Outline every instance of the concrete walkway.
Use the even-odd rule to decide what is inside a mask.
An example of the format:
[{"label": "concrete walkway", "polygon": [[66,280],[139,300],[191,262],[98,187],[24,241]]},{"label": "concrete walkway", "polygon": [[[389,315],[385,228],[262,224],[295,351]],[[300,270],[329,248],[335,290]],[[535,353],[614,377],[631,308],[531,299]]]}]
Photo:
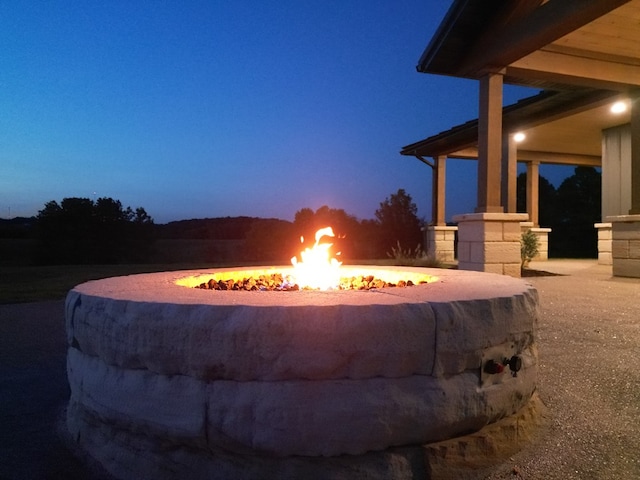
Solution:
[{"label": "concrete walkway", "polygon": [[[528,446],[508,461],[478,476],[489,479],[640,479],[640,279],[613,279],[610,267],[598,265],[594,260],[552,260],[532,264],[531,269],[556,274],[527,277],[540,293],[541,314],[538,335],[540,358],[539,394],[552,415],[550,428],[543,433],[539,442]],[[101,480],[106,477],[99,469],[78,459],[67,449],[59,431],[60,419],[69,396],[65,367],[66,350],[64,328],[63,301],[0,305],[0,480],[46,479]]]}]

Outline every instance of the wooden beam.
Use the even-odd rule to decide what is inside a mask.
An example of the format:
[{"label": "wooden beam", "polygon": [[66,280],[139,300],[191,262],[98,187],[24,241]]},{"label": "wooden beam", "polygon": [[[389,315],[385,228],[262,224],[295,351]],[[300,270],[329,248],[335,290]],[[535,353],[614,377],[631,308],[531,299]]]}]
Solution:
[{"label": "wooden beam", "polygon": [[543,164],[568,165],[575,166],[581,166],[602,167],[602,160],[600,156],[574,154],[547,152],[536,151],[518,150],[518,162],[529,162],[534,161]]},{"label": "wooden beam", "polygon": [[572,32],[596,19],[629,2],[631,0],[549,0],[530,14],[511,23],[500,30],[489,29],[484,36],[469,53],[466,62],[462,62],[456,76],[480,78],[487,71],[502,68]]},{"label": "wooden beam", "polygon": [[541,80],[585,86],[593,88],[601,88],[615,90],[627,90],[629,85],[640,86],[640,65],[612,62],[557,52],[540,50],[532,53],[512,63],[507,69],[507,75],[524,78],[534,78]]},{"label": "wooden beam", "polygon": [[527,164],[526,185],[526,208],[529,215],[529,221],[533,223],[535,227],[539,226],[539,162],[530,162]]},{"label": "wooden beam", "polygon": [[502,213],[504,210],[501,204],[501,169],[502,147],[502,99],[503,79],[501,74],[490,73],[480,79],[478,131],[478,201],[476,209],[476,213]]},{"label": "wooden beam", "polygon": [[432,173],[432,220],[434,225],[442,226],[446,225],[445,212],[446,193],[445,189],[446,183],[446,156],[440,156],[433,159],[435,162],[435,167]]},{"label": "wooden beam", "polygon": [[[548,152],[524,150],[519,149],[517,153],[518,162],[522,163],[526,163],[534,161],[543,164],[602,167],[602,161],[600,156]],[[449,154],[447,158],[466,160],[477,160],[478,156],[478,152],[477,148],[466,148]]]},{"label": "wooden beam", "polygon": [[517,213],[517,143],[514,139],[514,134],[505,134],[503,138],[502,169],[501,190],[502,199],[501,197],[503,207],[506,213]]}]

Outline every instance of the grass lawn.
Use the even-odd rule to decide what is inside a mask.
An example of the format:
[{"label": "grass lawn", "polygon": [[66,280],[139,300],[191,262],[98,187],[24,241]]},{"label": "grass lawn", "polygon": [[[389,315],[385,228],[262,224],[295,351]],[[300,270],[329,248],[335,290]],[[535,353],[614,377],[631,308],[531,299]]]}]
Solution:
[{"label": "grass lawn", "polygon": [[143,265],[72,265],[50,266],[0,266],[0,304],[30,302],[48,300],[63,299],[71,288],[81,283],[102,278],[140,273],[146,273],[173,270],[211,268],[211,265],[177,264],[148,264]]}]

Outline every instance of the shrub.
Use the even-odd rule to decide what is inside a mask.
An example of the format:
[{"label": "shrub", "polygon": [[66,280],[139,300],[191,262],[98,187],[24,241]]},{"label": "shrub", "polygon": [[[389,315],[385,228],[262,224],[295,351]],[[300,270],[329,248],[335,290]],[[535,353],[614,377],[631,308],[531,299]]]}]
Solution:
[{"label": "shrub", "polygon": [[526,268],[529,263],[539,252],[539,243],[538,238],[530,229],[521,235],[521,268]]},{"label": "shrub", "polygon": [[401,246],[399,241],[397,241],[397,247],[392,247],[391,252],[387,252],[387,256],[394,260],[395,265],[404,266],[441,267],[441,262],[433,256],[429,256],[421,247],[421,245],[417,245],[415,249],[407,248],[405,251]]}]

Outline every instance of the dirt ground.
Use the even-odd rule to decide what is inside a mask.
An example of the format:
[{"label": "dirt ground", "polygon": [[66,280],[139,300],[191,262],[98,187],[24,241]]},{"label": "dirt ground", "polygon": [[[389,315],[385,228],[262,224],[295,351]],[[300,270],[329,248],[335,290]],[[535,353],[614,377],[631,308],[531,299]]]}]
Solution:
[{"label": "dirt ground", "polygon": [[[536,287],[540,295],[541,313],[538,331],[540,371],[539,394],[551,414],[550,425],[540,439],[492,470],[485,479],[640,479],[640,279],[613,279],[610,267],[597,265],[594,261],[553,261],[532,263],[531,269],[555,274],[530,276],[525,279]],[[63,301],[50,301],[24,304],[0,305],[0,480],[46,479],[87,480],[102,480],[106,477],[96,466],[77,458],[68,448],[59,428],[69,394],[65,368],[66,346],[65,342]]]}]

